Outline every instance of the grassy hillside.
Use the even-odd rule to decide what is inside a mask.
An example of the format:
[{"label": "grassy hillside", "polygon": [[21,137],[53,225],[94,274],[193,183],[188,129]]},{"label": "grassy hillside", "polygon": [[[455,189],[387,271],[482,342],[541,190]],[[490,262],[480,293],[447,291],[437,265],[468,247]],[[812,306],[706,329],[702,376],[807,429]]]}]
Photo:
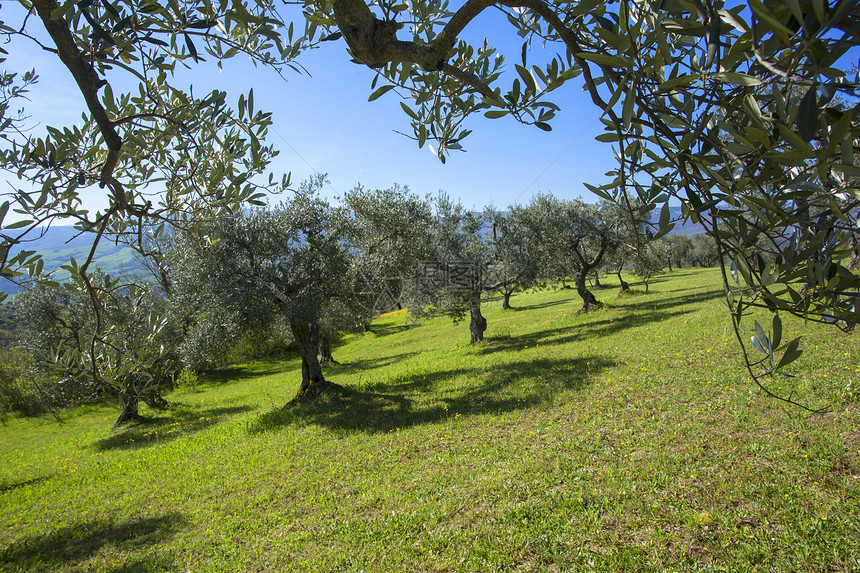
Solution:
[{"label": "grassy hillside", "polygon": [[[57,281],[68,279],[69,273],[59,267],[68,264],[71,256],[81,263],[86,260],[93,240],[92,234],[81,234],[70,226],[53,226],[46,230],[42,237],[12,248],[9,252],[13,255],[24,249],[38,252],[43,257],[45,272],[56,271],[53,276]],[[121,243],[112,242],[108,237],[99,244],[93,264],[115,276],[124,276],[144,274],[144,269],[136,259],[133,249]],[[20,291],[20,287],[4,278],[0,278],[0,292],[14,294]]]},{"label": "grassy hillside", "polygon": [[329,368],[326,375],[346,388],[315,405],[286,413],[279,408],[295,393],[300,377],[298,359],[241,365],[203,378],[198,388],[172,394],[173,410],[152,414],[152,422],[118,432],[109,431],[117,411],[101,406],[69,413],[63,425],[47,419],[9,419],[0,430],[0,569],[7,571],[839,571],[860,571],[860,434],[856,395],[860,372],[856,338],[798,323],[786,324],[784,338],[800,332],[809,351],[797,363],[793,381],[803,402],[832,404],[833,412],[815,416],[761,397],[742,372],[719,295],[716,271],[682,271],[656,277],[650,294],[617,299],[611,284],[596,293],[608,303],[605,309],[577,319],[575,292],[554,290],[514,296],[515,311],[501,312],[499,302],[488,303],[488,340],[470,347],[467,325],[439,318],[413,327],[401,313],[379,318],[370,334],[348,337],[334,352],[341,365]]}]

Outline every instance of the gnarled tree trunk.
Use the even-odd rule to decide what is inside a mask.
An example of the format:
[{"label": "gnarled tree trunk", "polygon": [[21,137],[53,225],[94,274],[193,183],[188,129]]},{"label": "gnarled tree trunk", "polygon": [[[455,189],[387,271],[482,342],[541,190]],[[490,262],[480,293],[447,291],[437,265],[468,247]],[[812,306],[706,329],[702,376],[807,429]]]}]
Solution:
[{"label": "gnarled tree trunk", "polygon": [[469,298],[470,310],[470,323],[471,343],[475,343],[483,341],[483,335],[487,327],[487,322],[481,313],[480,302],[480,292],[476,295],[474,294]]},{"label": "gnarled tree trunk", "polygon": [[588,289],[586,285],[586,278],[589,272],[596,268],[599,264],[608,247],[608,242],[606,237],[601,237],[600,247],[592,260],[588,261],[579,247],[578,243],[571,244],[571,251],[575,257],[575,263],[576,271],[575,282],[576,290],[583,302],[583,307],[577,314],[590,311],[601,307],[602,306]]},{"label": "gnarled tree trunk", "polygon": [[332,348],[330,336],[324,332],[320,332],[319,339],[319,356],[320,366],[324,367],[331,363],[332,364],[340,364],[332,357]]},{"label": "gnarled tree trunk", "polygon": [[601,304],[586,286],[585,273],[578,273],[575,282],[577,292],[583,301],[583,308],[578,312],[587,312],[601,307]]},{"label": "gnarled tree trunk", "polygon": [[509,310],[511,307],[510,302],[510,298],[512,294],[512,291],[504,291],[503,294],[503,301],[502,310]]},{"label": "gnarled tree trunk", "polygon": [[133,377],[126,385],[126,387],[118,394],[122,410],[118,418],[115,423],[114,428],[118,428],[129,421],[138,421],[144,419],[139,413],[139,394],[136,380]]},{"label": "gnarled tree trunk", "polygon": [[626,291],[630,290],[630,287],[628,283],[622,278],[621,273],[621,269],[618,269],[616,272],[618,278],[620,282],[620,290],[619,295],[623,294]]},{"label": "gnarled tree trunk", "polygon": [[319,327],[315,322],[292,323],[290,327],[302,358],[302,381],[298,397],[316,397],[326,390],[331,384],[324,378],[318,357],[319,345]]}]

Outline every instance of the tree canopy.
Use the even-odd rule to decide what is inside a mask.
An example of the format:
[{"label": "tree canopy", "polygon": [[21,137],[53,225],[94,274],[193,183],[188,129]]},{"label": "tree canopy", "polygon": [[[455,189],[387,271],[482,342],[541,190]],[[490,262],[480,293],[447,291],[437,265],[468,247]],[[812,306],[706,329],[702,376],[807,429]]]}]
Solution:
[{"label": "tree canopy", "polygon": [[[362,0],[337,0],[313,3],[312,17],[343,34],[356,61],[378,70],[383,83],[370,97],[376,98],[394,87],[406,88],[410,105],[404,106],[419,146],[432,141],[441,160],[460,148],[469,131],[464,119],[479,112],[490,118],[510,117],[548,131],[557,108],[552,92],[575,78],[602,112],[605,131],[598,139],[611,145],[619,162],[608,183],[588,186],[594,193],[625,208],[632,224],[649,234],[650,212],[660,208],[658,237],[672,229],[669,206],[671,200],[682,203],[685,218],[702,224],[716,244],[735,332],[754,380],[771,396],[762,379],[798,356],[796,341],[779,346],[779,311],[852,330],[859,320],[860,278],[849,260],[857,249],[858,168],[855,164],[860,110],[856,103],[857,81],[844,62],[860,38],[860,16],[853,1],[776,0],[726,4],[718,0],[639,0],[564,2],[537,0],[468,0],[454,10],[445,3],[366,3]],[[514,63],[515,74],[503,74],[504,60],[487,40],[476,44],[463,39],[465,31],[483,11],[502,10],[512,28],[523,39],[521,63]],[[749,357],[739,321],[752,307],[763,307],[775,313],[770,336],[757,322],[752,343],[765,357]]]},{"label": "tree canopy", "polygon": [[[88,106],[82,125],[48,129],[45,137],[31,137],[20,129],[22,116],[13,112],[37,74],[3,74],[0,84],[0,131],[3,168],[24,183],[0,205],[0,219],[13,210],[21,220],[2,226],[0,270],[6,277],[41,276],[39,255],[25,249],[13,256],[9,250],[55,219],[73,220],[81,231],[94,233],[93,251],[84,263],[71,262],[69,270],[80,277],[97,312],[105,306],[87,272],[97,245],[106,232],[138,238],[161,223],[178,224],[261,200],[259,179],[275,150],[262,141],[271,117],[255,108],[252,91],[240,97],[234,110],[219,90],[198,97],[172,80],[177,66],[245,54],[258,64],[283,70],[306,48],[343,36],[354,61],[379,71],[371,100],[399,86],[408,99],[403,106],[419,146],[428,143],[442,161],[471,133],[464,123],[469,116],[506,117],[549,131],[559,106],[553,93],[570,81],[583,87],[602,114],[605,130],[597,139],[611,146],[619,164],[606,182],[587,185],[592,192],[624,209],[631,227],[658,238],[671,230],[670,201],[681,202],[684,218],[702,224],[715,243],[735,332],[753,379],[772,396],[762,378],[797,358],[797,340],[780,345],[780,311],[850,330],[860,321],[857,213],[860,201],[856,160],[860,110],[855,98],[858,84],[845,62],[860,38],[860,19],[854,1],[772,0],[727,4],[719,0],[637,0],[562,2],[551,0],[467,0],[454,9],[445,2],[305,1],[297,27],[268,3],[206,0],[160,3],[110,0],[58,3],[54,0],[22,2],[31,12],[22,22],[1,22],[0,32],[29,39],[58,57],[69,70]],[[470,43],[465,33],[486,10],[500,10],[523,41],[521,61],[510,67],[489,41]],[[775,313],[769,333],[756,322],[751,343],[764,357],[749,356],[741,318],[756,306]],[[88,188],[102,189],[110,198],[109,208],[93,214],[82,205],[81,192]],[[270,176],[268,186],[286,188],[287,180]],[[660,210],[659,225],[650,225],[653,210]],[[41,24],[52,45],[32,28]],[[116,87],[130,80],[134,88],[120,92]]]}]

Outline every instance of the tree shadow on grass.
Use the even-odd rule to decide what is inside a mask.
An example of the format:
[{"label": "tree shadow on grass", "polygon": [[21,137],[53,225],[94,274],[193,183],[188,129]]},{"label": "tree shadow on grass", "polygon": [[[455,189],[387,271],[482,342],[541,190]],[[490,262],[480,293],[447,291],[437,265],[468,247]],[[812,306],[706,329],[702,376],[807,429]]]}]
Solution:
[{"label": "tree shadow on grass", "polygon": [[368,332],[378,337],[388,336],[393,334],[397,334],[408,330],[415,327],[417,325],[409,324],[385,324],[381,325],[377,324],[372,324],[367,328]]},{"label": "tree shadow on grass", "polygon": [[515,297],[512,296],[511,301],[511,306],[508,310],[516,312],[540,309],[567,304],[574,300],[577,297],[569,297],[552,301],[527,305],[517,305]]},{"label": "tree shadow on grass", "polygon": [[488,336],[482,345],[475,347],[475,352],[483,355],[501,352],[509,352],[525,350],[529,348],[552,345],[556,346],[568,344],[599,336],[608,336],[621,331],[631,330],[651,322],[662,320],[685,314],[690,311],[683,310],[671,311],[657,311],[645,313],[629,311],[621,316],[615,313],[612,318],[597,319],[598,314],[591,313],[588,321],[573,320],[569,325],[514,336],[510,335]]},{"label": "tree shadow on grass", "polygon": [[149,446],[158,443],[163,443],[194,432],[200,431],[217,423],[228,416],[253,410],[251,406],[238,406],[203,409],[196,407],[190,407],[180,403],[174,403],[169,410],[160,413],[137,424],[126,426],[110,436],[97,441],[92,446],[98,451],[104,451],[120,449],[130,450]]},{"label": "tree shadow on grass", "polygon": [[[126,552],[139,550],[162,542],[174,536],[187,521],[181,514],[174,513],[163,516],[134,519],[119,523],[103,520],[95,520],[75,524],[41,535],[35,535],[15,541],[0,552],[0,569],[7,565],[14,570],[31,570],[54,571],[75,562],[86,560],[105,548]],[[121,566],[114,571],[149,571],[158,569],[160,564],[142,560],[136,560]]]},{"label": "tree shadow on grass", "polygon": [[612,318],[600,318],[607,316],[600,310],[594,311],[584,316],[576,318],[571,317],[569,324],[552,329],[547,329],[514,336],[510,335],[488,336],[483,344],[475,347],[475,352],[482,354],[491,354],[500,352],[519,351],[538,346],[569,344],[598,336],[608,336],[623,331],[631,330],[653,322],[657,322],[690,313],[695,309],[682,308],[682,306],[711,300],[722,294],[721,290],[713,289],[690,295],[664,298],[651,302],[645,298],[641,299],[641,303],[609,308],[612,312]]},{"label": "tree shadow on grass", "polygon": [[290,353],[289,355],[263,362],[255,362],[251,365],[239,365],[213,370],[206,371],[199,379],[199,384],[200,388],[222,386],[240,382],[247,379],[254,379],[280,373],[282,370],[280,363],[295,357],[298,353]]},{"label": "tree shadow on grass", "polygon": [[0,493],[4,493],[10,491],[23,487],[25,487],[33,485],[37,485],[49,479],[52,476],[42,476],[40,477],[34,478],[24,481],[11,484],[6,484],[0,485]]},{"label": "tree shadow on grass", "polygon": [[[413,355],[415,353],[400,353],[376,358],[364,359],[355,359],[345,362],[337,364],[330,364],[325,367],[325,374],[330,374],[334,376],[354,374],[360,371],[368,371],[390,365]],[[337,359],[336,352],[334,357]]]},{"label": "tree shadow on grass", "polygon": [[[316,402],[296,407],[278,408],[262,415],[247,428],[252,433],[275,430],[287,425],[311,423],[341,431],[357,431],[383,433],[416,425],[439,423],[453,417],[505,413],[533,408],[552,401],[559,392],[581,390],[587,385],[589,376],[614,365],[613,361],[595,355],[573,359],[539,359],[482,368],[451,369],[398,377],[395,381],[362,388],[346,387],[326,393]],[[461,384],[453,388],[448,383],[438,399],[428,403],[427,394],[457,377],[464,378]]]},{"label": "tree shadow on grass", "polygon": [[[640,307],[643,312],[651,310],[660,310],[668,308],[676,308],[680,305],[684,305],[700,303],[714,300],[723,295],[723,290],[717,288],[713,289],[703,290],[696,288],[694,294],[676,296],[665,298],[661,298],[653,303],[649,301],[643,300]],[[681,291],[672,291],[676,293]]]}]

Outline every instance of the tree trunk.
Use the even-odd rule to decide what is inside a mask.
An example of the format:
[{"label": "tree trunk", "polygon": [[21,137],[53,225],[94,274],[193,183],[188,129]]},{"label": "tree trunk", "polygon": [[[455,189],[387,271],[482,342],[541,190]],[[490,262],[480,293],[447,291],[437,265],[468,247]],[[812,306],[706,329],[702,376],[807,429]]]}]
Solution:
[{"label": "tree trunk", "polygon": [[594,287],[597,288],[601,288],[602,286],[600,282],[599,276],[599,272],[595,272],[594,275]]},{"label": "tree trunk", "polygon": [[129,421],[144,419],[139,413],[139,398],[138,389],[134,380],[132,380],[126,386],[124,390],[118,393],[122,410],[119,417],[115,423],[114,428],[118,428]]},{"label": "tree trunk", "polygon": [[140,399],[144,401],[149,407],[155,410],[165,410],[169,407],[169,403],[167,401],[160,393],[156,387],[152,387],[141,394]]},{"label": "tree trunk", "polygon": [[585,273],[580,273],[576,276],[575,283],[577,292],[583,301],[583,308],[578,312],[588,312],[595,309],[600,308],[601,304],[597,300],[594,295],[586,288]]},{"label": "tree trunk", "polygon": [[503,291],[503,301],[502,310],[508,310],[511,308],[510,303],[510,299],[512,292],[505,291],[504,293]]},{"label": "tree trunk", "polygon": [[470,323],[471,343],[475,343],[483,341],[483,335],[487,327],[487,322],[481,313],[480,304],[481,306],[480,293],[476,295],[474,293],[470,298],[469,302],[470,306]]},{"label": "tree trunk", "polygon": [[586,286],[586,280],[587,274],[598,266],[608,246],[608,242],[606,237],[601,237],[600,248],[591,261],[587,260],[579,248],[579,244],[571,244],[571,250],[575,257],[576,261],[575,265],[577,270],[575,278],[575,286],[577,291],[583,302],[583,307],[577,314],[591,311],[602,306]]},{"label": "tree trunk", "polygon": [[621,274],[621,270],[617,270],[617,276],[619,280],[621,285],[619,295],[624,293],[626,291],[630,290],[629,284],[622,278]]},{"label": "tree trunk", "polygon": [[330,383],[324,378],[318,357],[319,345],[319,326],[315,323],[291,323],[291,330],[298,346],[302,361],[302,381],[298,397],[316,397],[326,390]]},{"label": "tree trunk", "polygon": [[321,332],[319,336],[319,348],[320,366],[324,367],[331,363],[332,364],[340,364],[332,357],[332,351],[331,340],[328,334]]},{"label": "tree trunk", "polygon": [[667,257],[668,270],[669,272],[673,272],[672,263],[671,257]]}]

